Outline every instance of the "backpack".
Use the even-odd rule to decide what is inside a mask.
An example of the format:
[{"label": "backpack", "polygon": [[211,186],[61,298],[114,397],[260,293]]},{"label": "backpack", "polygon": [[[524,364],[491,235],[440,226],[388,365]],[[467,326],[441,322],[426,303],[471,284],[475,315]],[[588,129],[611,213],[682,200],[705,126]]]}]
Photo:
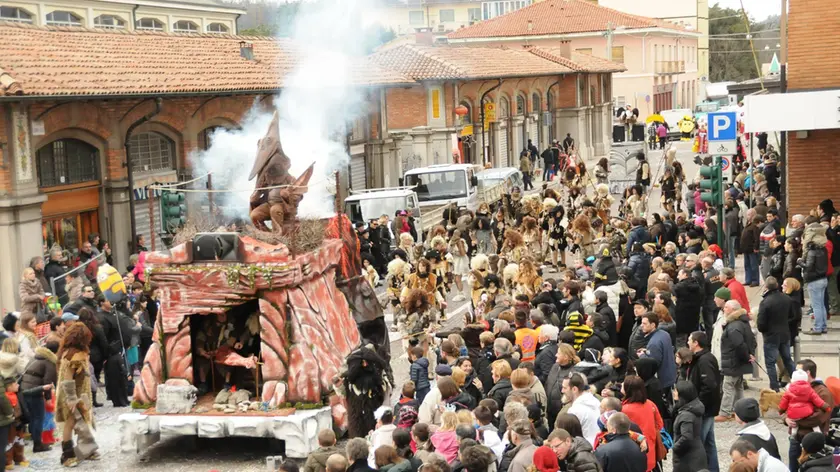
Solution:
[{"label": "backpack", "polygon": [[400,428],[411,429],[418,421],[418,411],[416,407],[408,404],[400,405],[399,414],[397,420],[397,427]]}]

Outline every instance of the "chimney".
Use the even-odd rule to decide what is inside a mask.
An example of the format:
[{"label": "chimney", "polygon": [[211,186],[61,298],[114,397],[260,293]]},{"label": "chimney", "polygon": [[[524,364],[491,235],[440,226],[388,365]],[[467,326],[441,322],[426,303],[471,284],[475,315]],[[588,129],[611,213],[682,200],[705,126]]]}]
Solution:
[{"label": "chimney", "polygon": [[561,57],[571,60],[571,56],[572,52],[571,47],[571,41],[567,40],[562,40],[559,47]]},{"label": "chimney", "polygon": [[244,41],[240,41],[240,56],[248,60],[254,60],[253,44]]},{"label": "chimney", "polygon": [[415,44],[420,45],[433,45],[434,41],[434,35],[430,28],[422,27],[424,28],[417,28],[415,35]]},{"label": "chimney", "polygon": [[527,25],[527,31],[529,32],[533,31],[533,21],[529,19]]}]

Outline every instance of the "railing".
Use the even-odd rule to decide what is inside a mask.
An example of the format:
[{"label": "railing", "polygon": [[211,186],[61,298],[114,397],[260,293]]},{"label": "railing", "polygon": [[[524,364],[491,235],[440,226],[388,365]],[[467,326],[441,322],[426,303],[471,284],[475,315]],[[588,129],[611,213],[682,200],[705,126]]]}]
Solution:
[{"label": "railing", "polygon": [[655,61],[655,72],[658,74],[671,74],[684,73],[686,69],[685,68],[685,61]]}]

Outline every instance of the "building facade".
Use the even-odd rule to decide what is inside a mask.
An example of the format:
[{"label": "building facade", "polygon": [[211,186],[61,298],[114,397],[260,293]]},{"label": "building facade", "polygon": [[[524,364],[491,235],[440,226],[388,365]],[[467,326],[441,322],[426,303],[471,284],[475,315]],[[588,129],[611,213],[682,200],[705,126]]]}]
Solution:
[{"label": "building facade", "polygon": [[9,21],[41,26],[73,26],[91,28],[118,30],[138,30],[162,32],[191,33],[237,34],[236,19],[247,12],[224,2],[212,0],[146,0],[139,2],[124,0],[107,0],[101,1],[83,0],[79,1],[63,0],[38,1],[32,0],[0,0],[0,21]]},{"label": "building facade", "polygon": [[[405,45],[379,52],[372,56],[374,61],[418,81],[415,86],[389,89],[383,92],[385,110],[382,136],[387,140],[382,149],[385,166],[373,173],[384,178],[376,182],[386,186],[396,185],[400,176],[410,168],[456,161],[498,167],[518,167],[520,154],[530,140],[541,150],[547,148],[552,139],[562,140],[567,133],[574,137],[580,154],[586,158],[608,155],[611,141],[611,73],[623,70],[621,65],[589,56],[574,57],[567,43],[564,48],[502,48],[496,47],[470,48]],[[460,106],[467,112],[458,116],[454,110]]]},{"label": "building facade", "polygon": [[[840,38],[836,33],[840,27],[840,17],[837,13],[838,2],[821,2],[814,0],[802,0],[789,3],[788,32],[788,52],[787,93],[802,93],[834,90],[840,93]],[[787,148],[787,196],[789,215],[800,213],[806,215],[824,199],[833,199],[836,208],[840,206],[840,176],[835,172],[826,172],[825,169],[836,169],[840,164],[840,123],[836,128],[794,132],[788,132]],[[802,116],[803,129],[807,130],[808,116]],[[819,50],[811,47],[817,43],[821,44]],[[834,110],[835,105],[826,105]]]},{"label": "building facade", "polygon": [[[7,23],[0,26],[0,236],[0,307],[15,310],[20,273],[32,257],[42,255],[55,243],[74,255],[91,233],[97,233],[112,246],[115,266],[122,270],[127,264],[131,239],[130,200],[133,194],[137,234],[144,234],[148,247],[165,248],[158,236],[165,229],[161,223],[159,201],[150,194],[149,185],[187,180],[192,176],[190,154],[209,145],[209,136],[216,128],[236,128],[251,107],[272,108],[274,96],[282,90],[283,78],[296,67],[298,50],[286,40],[245,38],[228,35],[190,35],[136,31],[127,33],[92,29]],[[412,85],[413,81],[363,60],[350,71],[356,86],[366,88],[375,100],[379,86]],[[376,126],[363,126],[366,138],[376,133]],[[128,180],[127,165],[132,167],[133,181]]]},{"label": "building facade", "polygon": [[463,27],[512,12],[532,4],[536,0],[390,0],[374,14],[375,19],[384,27],[393,31],[399,36],[415,33],[419,29],[440,33],[450,32]]},{"label": "building facade", "polygon": [[447,35],[448,44],[469,47],[492,45],[550,47],[558,47],[562,41],[571,41],[572,50],[581,55],[589,55],[622,64],[626,70],[614,74],[611,100],[615,106],[630,105],[638,108],[643,116],[666,109],[695,107],[702,88],[697,53],[701,34],[669,22],[627,14],[583,0],[545,0],[506,15],[463,28]]},{"label": "building facade", "polygon": [[595,0],[599,5],[627,13],[674,23],[699,33],[696,50],[691,50],[687,53],[695,56],[691,58],[685,57],[686,63],[696,63],[697,73],[702,83],[707,81],[709,76],[709,0],[674,0],[666,2],[655,0],[636,0],[632,1],[620,0]]}]

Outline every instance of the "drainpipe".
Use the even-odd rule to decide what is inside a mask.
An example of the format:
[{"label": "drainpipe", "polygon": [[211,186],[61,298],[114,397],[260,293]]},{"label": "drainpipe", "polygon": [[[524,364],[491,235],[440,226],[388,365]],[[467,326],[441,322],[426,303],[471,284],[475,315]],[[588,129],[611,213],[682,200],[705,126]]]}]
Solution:
[{"label": "drainpipe", "polygon": [[239,18],[243,15],[241,14],[237,14],[235,19],[234,26],[235,34],[237,35],[239,34],[238,23]]},{"label": "drainpipe", "polygon": [[[553,87],[560,84],[564,77],[565,76],[561,76],[557,81],[551,84],[547,90],[546,95],[546,100],[547,100]],[[551,119],[553,123],[555,118],[553,114],[554,111],[552,103],[548,103],[548,111],[552,113]],[[551,145],[552,137],[549,135],[549,148]],[[556,127],[555,130],[556,132]]]},{"label": "drainpipe", "polygon": [[137,20],[136,17],[136,12],[138,8],[139,10],[140,5],[135,5],[133,9],[132,10],[132,29],[136,29]]},{"label": "drainpipe", "polygon": [[491,92],[501,87],[502,83],[502,79],[498,79],[498,83],[494,86],[483,93],[480,98],[479,105],[481,109],[481,116],[482,138],[482,147],[483,163],[486,165],[488,161],[485,125],[485,112],[484,101],[487,95]]},{"label": "drainpipe", "polygon": [[[136,251],[136,225],[135,202],[134,191],[133,168],[131,160],[130,147],[130,139],[133,131],[139,126],[149,121],[161,112],[162,108],[162,98],[155,98],[155,109],[146,115],[137,120],[128,127],[125,137],[125,152],[127,172],[129,187],[130,221],[131,233],[130,250],[133,255]],[[151,237],[154,238],[154,232]]]}]

